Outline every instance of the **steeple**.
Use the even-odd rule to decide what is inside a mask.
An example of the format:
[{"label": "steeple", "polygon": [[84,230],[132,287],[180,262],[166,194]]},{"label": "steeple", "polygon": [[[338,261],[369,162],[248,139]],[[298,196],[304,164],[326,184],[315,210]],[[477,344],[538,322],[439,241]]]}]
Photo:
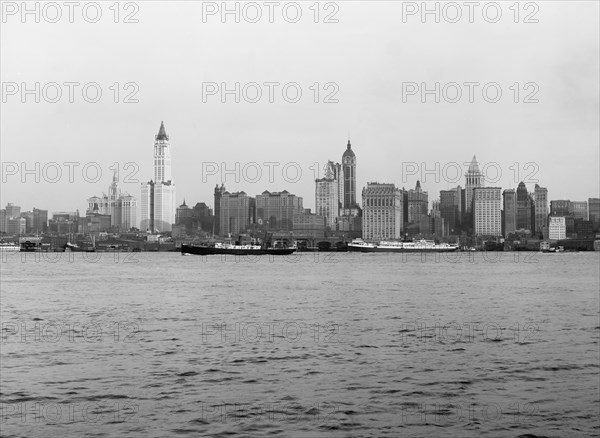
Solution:
[{"label": "steeple", "polygon": [[351,148],[351,144],[350,139],[348,139],[347,148],[349,151]]},{"label": "steeple", "polygon": [[476,156],[474,155],[472,160],[469,166],[468,171],[470,173],[478,173],[480,172],[477,160],[476,161]]},{"label": "steeple", "polygon": [[163,120],[162,122],[161,120],[161,125],[158,133],[156,137],[154,138],[157,140],[167,140],[168,142],[169,138],[168,135],[166,133]]}]

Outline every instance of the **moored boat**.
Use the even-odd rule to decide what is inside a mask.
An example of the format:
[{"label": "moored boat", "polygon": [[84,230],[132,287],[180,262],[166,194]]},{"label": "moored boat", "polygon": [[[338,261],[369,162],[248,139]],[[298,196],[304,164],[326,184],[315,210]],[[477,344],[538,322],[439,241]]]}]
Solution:
[{"label": "moored boat", "polygon": [[253,255],[288,255],[294,253],[297,249],[294,247],[264,247],[260,245],[252,244],[242,244],[216,243],[212,245],[193,245],[181,244],[181,254],[208,255],[236,255],[240,256]]},{"label": "moored boat", "polygon": [[411,242],[389,241],[382,241],[378,243],[372,243],[366,242],[361,239],[356,239],[348,244],[348,250],[356,252],[453,252],[458,250],[458,245],[454,244],[443,243],[437,244],[433,241],[423,239]]},{"label": "moored boat", "polygon": [[21,248],[19,244],[6,242],[2,242],[1,244],[0,242],[0,250],[4,252],[4,251],[9,252],[19,252]]}]

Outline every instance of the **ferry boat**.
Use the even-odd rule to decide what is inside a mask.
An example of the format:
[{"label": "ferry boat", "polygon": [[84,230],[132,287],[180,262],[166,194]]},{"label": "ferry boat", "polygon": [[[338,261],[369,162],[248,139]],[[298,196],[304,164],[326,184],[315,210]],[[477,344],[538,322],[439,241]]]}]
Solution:
[{"label": "ferry boat", "polygon": [[454,244],[443,243],[437,244],[433,241],[423,239],[410,242],[388,241],[382,241],[376,244],[365,242],[361,239],[356,239],[348,244],[348,250],[356,252],[453,252],[459,250],[458,245]]}]

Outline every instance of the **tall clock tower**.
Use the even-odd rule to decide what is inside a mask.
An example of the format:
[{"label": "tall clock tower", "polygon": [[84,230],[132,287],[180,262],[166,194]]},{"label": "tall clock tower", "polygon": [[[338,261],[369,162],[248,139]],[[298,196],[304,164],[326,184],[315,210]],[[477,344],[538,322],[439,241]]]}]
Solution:
[{"label": "tall clock tower", "polygon": [[343,208],[347,210],[356,206],[356,157],[351,148],[350,140],[348,139],[347,148],[342,157],[342,161],[344,184],[344,193]]}]

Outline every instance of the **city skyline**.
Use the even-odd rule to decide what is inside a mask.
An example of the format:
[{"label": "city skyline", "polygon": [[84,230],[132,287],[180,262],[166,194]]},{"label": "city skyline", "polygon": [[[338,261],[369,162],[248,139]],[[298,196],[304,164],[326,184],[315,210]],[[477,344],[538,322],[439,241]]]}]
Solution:
[{"label": "city skyline", "polygon": [[[19,199],[10,199],[3,195],[3,199],[8,203],[19,205],[24,210],[32,210],[37,207],[42,207],[50,213],[56,213],[73,212],[80,211],[84,216],[89,207],[89,199],[98,198],[93,196],[78,202],[76,206],[64,208],[54,208],[46,202],[42,204],[29,207]],[[227,189],[230,193],[244,192],[253,197],[261,195],[262,192],[272,190],[257,188],[255,193],[246,187],[254,183],[248,182],[246,186],[242,183],[237,184],[227,181],[223,184],[232,189]],[[548,190],[548,201],[555,200],[568,200],[572,202],[587,202],[588,199],[595,199],[600,197],[599,195],[593,196],[591,193],[579,199],[568,195],[562,197],[552,196],[553,187]],[[400,189],[404,189],[408,192],[415,191],[406,184],[399,184],[394,181],[390,181],[374,178],[364,178],[368,181],[363,186],[357,185],[360,191],[370,183],[393,184]],[[454,186],[447,189],[442,189],[438,192],[428,190],[424,190],[427,199],[427,193],[434,193],[427,201],[427,214],[431,211],[434,202],[440,201],[440,193],[454,190]],[[535,186],[539,186],[540,182],[530,182],[526,184],[522,181],[508,187],[497,185],[504,190],[516,190],[523,183],[530,194],[534,194]],[[295,192],[309,202],[305,207],[315,211],[316,207],[314,203],[314,186],[313,193],[306,197],[303,193]],[[136,216],[139,218],[140,204],[138,196],[129,193],[129,190],[122,190],[123,185],[121,181],[117,180],[118,188],[124,193],[122,194],[136,198],[138,207]],[[214,207],[213,196],[209,196],[205,198],[193,198],[195,201],[204,202],[213,209]],[[454,184],[466,188],[465,180],[456,183],[452,182],[448,183],[450,185]],[[278,191],[288,191],[287,188],[294,185],[288,183],[289,186],[281,185],[282,189]],[[176,204],[179,205],[185,201],[186,196],[182,196],[181,202],[177,201]],[[70,201],[65,201],[65,205],[75,205]],[[421,189],[421,181],[417,179],[416,183]],[[362,201],[357,199],[358,207],[362,206]],[[114,185],[114,173],[111,180]],[[173,210],[174,217],[176,207],[174,205]],[[468,171],[462,178],[466,179]],[[140,187],[136,181],[136,187]],[[320,180],[326,179],[321,176]],[[99,193],[104,193],[101,189]],[[193,199],[188,196],[187,199]]]},{"label": "city skyline", "polygon": [[[248,189],[248,186],[254,186],[260,183],[254,183],[251,181],[243,180],[243,170],[235,174],[231,173],[229,174],[225,173],[225,182],[221,183],[227,186],[230,193],[243,191],[250,196],[257,196],[265,191],[274,191],[265,188],[261,189],[257,186],[256,193]],[[463,165],[467,165],[464,174],[461,175],[461,179],[457,180],[455,178],[456,173],[452,175],[452,179],[444,182],[450,186],[462,186],[466,189],[469,184],[468,181],[472,180],[473,170],[477,168],[476,172],[479,178],[483,180],[485,185],[485,176],[481,176],[479,163],[475,154],[471,160],[462,162]],[[364,185],[356,184],[357,190],[360,191],[370,183],[393,184],[400,189],[404,189],[408,192],[414,192],[409,183],[403,184],[396,181],[390,181],[363,176],[361,179],[366,181]],[[432,169],[428,169],[424,166],[424,172],[419,175],[411,175],[411,179],[414,179],[417,190],[421,190],[423,185],[427,184],[427,174],[431,178],[439,177],[444,171],[443,169],[435,174],[431,173]],[[323,166],[319,166],[317,171],[316,163],[321,164],[314,160],[309,170],[319,176],[319,180],[326,179],[329,172],[331,172],[331,168],[334,163],[330,160],[323,162]],[[455,187],[450,187],[436,191],[422,189],[426,199],[428,198],[427,194],[432,193],[427,202],[427,207],[426,211],[430,213],[433,202],[440,199],[440,193],[444,191],[453,190]],[[523,183],[529,193],[534,193],[535,186],[539,186],[541,181],[535,180],[525,183],[522,180],[510,186],[506,186],[495,184],[505,190],[517,189]],[[81,204],[85,204],[81,208],[79,203],[75,208],[56,209],[44,204],[43,207],[52,213],[67,212],[74,212],[78,210],[85,213],[89,208],[87,197]],[[150,178],[153,182],[156,177],[160,178],[167,173],[167,178],[171,180],[171,155],[167,160],[169,161],[165,169],[164,163],[159,166],[154,166],[154,178]],[[567,196],[560,197],[556,196],[551,196],[555,189],[549,188],[548,200],[568,200],[576,202],[583,202],[590,198],[598,198],[598,195],[593,196],[593,192],[589,192],[589,194],[581,199],[573,197]],[[119,176],[121,172],[112,165],[109,169],[113,172],[111,178],[111,184],[117,183],[119,187],[124,194],[129,195],[131,191],[122,189],[124,186],[122,180]],[[194,198],[191,196],[182,195],[182,201],[176,200],[172,210],[174,218],[176,206],[181,204],[186,198],[204,202],[213,208],[216,207],[210,203],[213,197],[209,196],[205,198]],[[316,211],[315,196],[307,196],[303,193],[296,192],[296,194],[308,201],[306,208]],[[294,187],[296,183],[291,183],[286,180],[285,184],[268,184],[266,181],[263,187],[272,186],[281,186],[281,191],[289,190],[288,188]],[[460,159],[446,163],[448,166],[446,173],[454,172],[461,163]],[[169,143],[169,138],[166,134],[164,124],[162,120],[159,131],[159,134],[155,136],[155,155],[156,153],[156,142],[159,137],[164,136]],[[3,198],[7,199],[8,202],[20,205],[25,211],[29,208],[23,207],[24,203],[19,200],[9,199],[3,194]],[[270,163],[264,168],[271,171],[281,166]],[[406,168],[410,173],[414,172],[413,162],[407,162]],[[346,152],[350,150],[350,139],[345,148],[342,155],[342,161]],[[242,179],[238,184],[233,181],[228,181],[227,178],[231,179],[238,176]],[[141,206],[138,196],[134,192],[133,196],[138,199],[138,208],[136,211],[139,213]],[[98,184],[105,186],[101,181],[94,184],[83,183],[96,187]],[[362,201],[355,197],[356,203],[361,207]],[[470,203],[467,199],[465,206],[468,212]],[[419,178],[420,175],[425,176],[424,183]],[[494,164],[489,167],[496,169],[499,168]],[[314,186],[315,180],[312,180],[313,186],[312,194],[314,194]],[[141,222],[143,216],[138,214],[137,216]],[[139,184],[136,180],[134,183],[139,189]],[[493,160],[485,164],[493,163],[498,163]],[[233,170],[235,168],[229,168],[224,172]],[[293,161],[285,164],[298,163]],[[343,179],[345,173],[341,172]],[[432,183],[433,186],[441,184]],[[125,184],[126,188],[132,186]],[[214,187],[210,186],[211,192]],[[184,189],[185,192],[191,192],[188,190]],[[142,182],[142,187],[146,184]],[[101,189],[99,193],[104,193]],[[362,171],[357,173],[361,175]],[[340,201],[343,206],[344,202]],[[205,185],[209,185],[208,181]],[[343,187],[344,184],[339,184]],[[469,199],[469,194],[466,198]],[[65,201],[68,203],[72,201]]]}]

